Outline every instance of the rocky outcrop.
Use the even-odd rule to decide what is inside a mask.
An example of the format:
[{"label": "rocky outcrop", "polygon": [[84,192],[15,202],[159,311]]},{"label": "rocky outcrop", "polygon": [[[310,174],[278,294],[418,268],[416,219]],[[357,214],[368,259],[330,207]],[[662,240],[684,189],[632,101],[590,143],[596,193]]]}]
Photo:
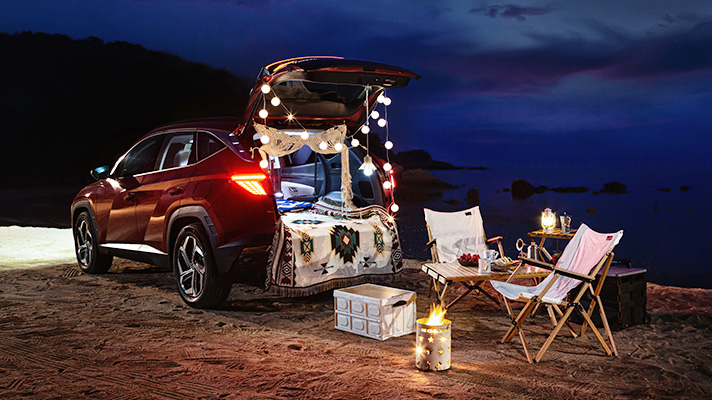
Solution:
[{"label": "rocky outcrop", "polygon": [[628,193],[626,185],[616,181],[612,181],[614,182],[604,183],[603,188],[593,194],[603,193],[607,193],[620,194]]},{"label": "rocky outcrop", "polygon": [[408,201],[423,201],[436,198],[442,196],[444,190],[457,188],[456,186],[446,183],[433,175],[425,169],[414,169],[412,170],[405,170],[399,173],[396,179],[397,185],[397,193],[398,199]]},{"label": "rocky outcrop", "polygon": [[536,193],[543,193],[549,190],[548,186],[534,186],[526,180],[520,179],[515,179],[512,183],[511,189],[512,197],[515,199],[523,199],[527,198]]},{"label": "rocky outcrop", "polygon": [[480,196],[479,189],[475,188],[473,189],[468,190],[465,201],[469,205],[475,206],[479,206],[480,202]]},{"label": "rocky outcrop", "polygon": [[522,179],[516,179],[512,182],[511,189],[512,197],[516,199],[524,199],[531,196],[535,193],[535,187],[527,181]]}]

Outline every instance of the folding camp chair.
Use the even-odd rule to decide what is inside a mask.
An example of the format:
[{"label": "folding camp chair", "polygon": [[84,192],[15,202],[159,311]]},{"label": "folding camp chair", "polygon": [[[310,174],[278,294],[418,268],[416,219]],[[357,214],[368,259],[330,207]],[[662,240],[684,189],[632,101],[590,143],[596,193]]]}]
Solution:
[{"label": "folding camp chair", "polygon": [[[546,351],[565,324],[574,337],[585,333],[588,324],[605,351],[607,355],[618,354],[599,295],[614,254],[612,250],[619,242],[623,234],[622,230],[612,234],[597,233],[583,223],[575,235],[566,247],[556,266],[538,261],[522,257],[522,265],[529,264],[553,270],[549,276],[536,286],[523,286],[505,282],[491,282],[494,289],[502,295],[508,312],[512,320],[512,324],[502,339],[502,343],[509,342],[518,333],[525,351],[527,359],[530,363],[540,361]],[[554,329],[533,360],[531,356],[522,327],[525,320],[539,304],[546,306]],[[610,348],[590,318],[597,304],[610,346]],[[574,308],[582,314],[584,321],[578,334],[568,320]],[[588,311],[581,305],[580,300],[587,291],[593,296]],[[510,300],[526,303],[518,315],[514,316]],[[592,284],[601,270],[599,281],[595,289]],[[571,292],[570,300],[566,301],[566,295]],[[560,317],[557,321],[555,313]],[[517,274],[516,269],[513,276]],[[579,288],[574,290],[580,284]]]},{"label": "folding camp chair", "polygon": [[[505,256],[501,242],[502,236],[487,239],[484,232],[483,222],[478,205],[472,208],[456,212],[439,212],[424,208],[425,219],[429,240],[427,244],[430,248],[433,263],[456,263],[460,255],[464,253],[480,254],[481,251],[488,249],[488,245],[497,244],[500,256]],[[453,301],[448,307],[455,303],[472,291],[483,294],[499,305],[498,300],[494,297],[480,288],[482,281],[468,283],[463,281],[462,284],[466,286],[468,290]],[[431,292],[434,288],[438,294],[437,280],[433,279],[431,286]],[[447,291],[443,290],[442,298]]]}]

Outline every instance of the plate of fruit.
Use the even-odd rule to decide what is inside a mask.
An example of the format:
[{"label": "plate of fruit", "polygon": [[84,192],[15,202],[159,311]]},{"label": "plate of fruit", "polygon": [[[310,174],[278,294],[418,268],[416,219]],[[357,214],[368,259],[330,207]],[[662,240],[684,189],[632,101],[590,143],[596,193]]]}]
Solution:
[{"label": "plate of fruit", "polygon": [[480,256],[476,254],[467,253],[463,253],[458,259],[458,262],[462,265],[468,267],[477,267],[478,265],[479,260]]}]

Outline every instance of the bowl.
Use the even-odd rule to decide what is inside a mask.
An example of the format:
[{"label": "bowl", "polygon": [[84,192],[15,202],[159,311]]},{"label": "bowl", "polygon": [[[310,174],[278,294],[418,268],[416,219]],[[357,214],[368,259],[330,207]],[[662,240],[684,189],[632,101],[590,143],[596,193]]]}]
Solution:
[{"label": "bowl", "polygon": [[478,261],[463,261],[458,259],[458,263],[463,266],[468,267],[477,267],[478,265]]}]

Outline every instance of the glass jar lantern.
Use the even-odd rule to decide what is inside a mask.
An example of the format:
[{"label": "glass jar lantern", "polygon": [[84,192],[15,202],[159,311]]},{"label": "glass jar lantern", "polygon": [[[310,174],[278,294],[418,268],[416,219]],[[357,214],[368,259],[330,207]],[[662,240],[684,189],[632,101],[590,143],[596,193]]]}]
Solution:
[{"label": "glass jar lantern", "polygon": [[551,209],[547,207],[542,213],[541,218],[541,222],[542,228],[545,232],[549,233],[554,232],[556,225],[556,215]]}]

